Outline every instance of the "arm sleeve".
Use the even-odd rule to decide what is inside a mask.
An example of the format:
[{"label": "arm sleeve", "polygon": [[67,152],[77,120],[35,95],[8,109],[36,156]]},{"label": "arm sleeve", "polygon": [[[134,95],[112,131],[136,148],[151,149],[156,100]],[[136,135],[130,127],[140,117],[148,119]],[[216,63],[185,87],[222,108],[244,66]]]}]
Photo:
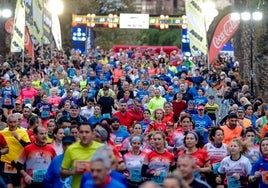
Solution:
[{"label": "arm sleeve", "polygon": [[152,175],[154,174],[148,173],[148,169],[149,169],[148,165],[144,164],[142,165],[141,176],[144,177],[150,178],[154,176]]},{"label": "arm sleeve", "polygon": [[260,162],[260,158],[253,166],[251,170],[250,175],[254,175],[256,171],[260,170],[259,169]]},{"label": "arm sleeve", "polygon": [[19,142],[23,147],[24,147],[30,144],[30,142],[27,142],[21,139]]}]

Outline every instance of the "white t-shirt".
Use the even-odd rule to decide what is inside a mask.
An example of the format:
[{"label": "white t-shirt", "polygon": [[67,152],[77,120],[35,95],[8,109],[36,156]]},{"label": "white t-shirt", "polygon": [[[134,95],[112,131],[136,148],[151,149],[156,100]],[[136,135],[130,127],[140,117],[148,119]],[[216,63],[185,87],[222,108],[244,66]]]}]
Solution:
[{"label": "white t-shirt", "polygon": [[249,159],[242,155],[241,155],[240,159],[236,160],[237,161],[232,160],[230,156],[225,157],[222,161],[218,170],[218,172],[222,174],[226,174],[227,179],[233,175],[234,173],[238,173],[241,176],[246,176],[250,174],[252,167],[251,163],[250,163]]}]

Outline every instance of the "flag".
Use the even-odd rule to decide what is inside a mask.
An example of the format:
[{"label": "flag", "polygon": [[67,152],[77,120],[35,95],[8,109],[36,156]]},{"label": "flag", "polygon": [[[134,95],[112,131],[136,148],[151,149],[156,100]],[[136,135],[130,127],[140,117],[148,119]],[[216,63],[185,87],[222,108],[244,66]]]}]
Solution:
[{"label": "flag", "polygon": [[231,13],[225,15],[219,22],[213,34],[212,39],[210,43],[209,52],[208,58],[211,63],[217,56],[220,51],[224,46],[231,38],[235,33],[239,27],[240,23],[240,20],[233,20],[231,17]]},{"label": "flag", "polygon": [[33,28],[33,32],[32,34],[35,38],[39,44],[40,46],[43,42],[43,14],[44,0],[36,0],[32,1],[32,8]]},{"label": "flag", "polygon": [[24,40],[25,34],[24,36],[25,22],[25,4],[24,0],[17,0],[15,15],[13,29],[11,41],[11,52],[19,52],[24,51]]},{"label": "flag", "polygon": [[59,19],[57,14],[52,14],[52,32],[56,46],[58,50],[62,50],[62,46],[61,31]]},{"label": "flag", "polygon": [[206,33],[205,20],[204,16],[202,12],[201,6],[203,2],[202,0],[186,0],[185,3],[187,20],[188,26],[188,30],[190,42],[190,47],[192,55],[193,54],[198,51],[202,52],[203,54],[207,54],[207,37]]},{"label": "flag", "polygon": [[25,40],[24,44],[25,48],[27,51],[29,55],[33,60],[34,58],[34,49],[33,51],[34,46],[30,35],[29,31],[27,27],[25,27]]}]

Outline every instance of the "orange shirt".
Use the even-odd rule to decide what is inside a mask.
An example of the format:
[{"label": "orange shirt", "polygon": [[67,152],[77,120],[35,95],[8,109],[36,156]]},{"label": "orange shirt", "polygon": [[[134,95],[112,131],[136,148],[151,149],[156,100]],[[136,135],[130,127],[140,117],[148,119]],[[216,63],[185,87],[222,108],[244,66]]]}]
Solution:
[{"label": "orange shirt", "polygon": [[246,129],[250,127],[252,127],[252,125],[251,120],[247,119],[248,118],[243,118],[242,123],[243,121],[244,128],[246,128]]},{"label": "orange shirt", "polygon": [[224,136],[223,143],[224,143],[228,145],[230,144],[231,140],[235,138],[239,138],[241,135],[243,128],[239,125],[238,125],[233,129],[229,129],[231,128],[227,127],[227,125],[225,125],[220,128],[222,128],[224,132]]},{"label": "orange shirt", "polygon": [[261,131],[260,138],[263,139],[263,138],[268,131],[268,124],[264,125]]}]

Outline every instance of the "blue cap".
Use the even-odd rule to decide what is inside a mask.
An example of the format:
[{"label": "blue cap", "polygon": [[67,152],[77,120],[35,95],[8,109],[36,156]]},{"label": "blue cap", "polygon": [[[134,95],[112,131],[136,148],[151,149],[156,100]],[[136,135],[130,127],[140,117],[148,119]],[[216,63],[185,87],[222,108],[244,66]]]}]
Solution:
[{"label": "blue cap", "polygon": [[243,106],[239,106],[237,109],[237,111],[243,111],[244,113],[245,109]]}]

